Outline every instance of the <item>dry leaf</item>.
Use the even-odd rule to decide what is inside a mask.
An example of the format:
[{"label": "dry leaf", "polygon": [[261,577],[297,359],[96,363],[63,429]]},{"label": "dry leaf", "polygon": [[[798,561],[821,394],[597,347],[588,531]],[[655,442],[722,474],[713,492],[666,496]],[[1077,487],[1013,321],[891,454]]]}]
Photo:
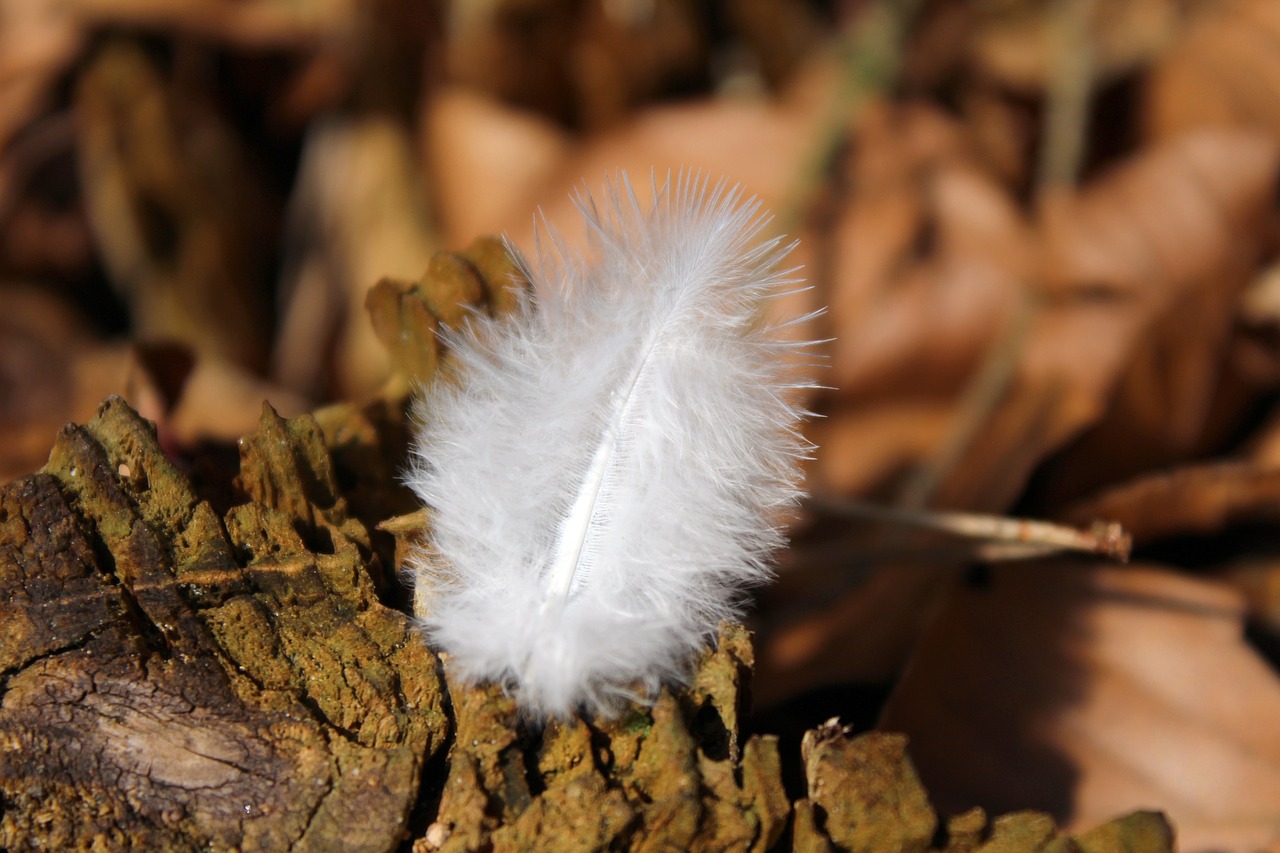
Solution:
[{"label": "dry leaf", "polygon": [[1280,520],[1280,470],[1250,462],[1222,462],[1185,466],[1169,471],[1152,474],[1109,488],[1099,495],[1073,505],[1061,516],[1067,524],[1087,524],[1099,518],[1120,523],[1139,546],[1171,537],[1212,535],[1236,524],[1273,524]]},{"label": "dry leaf", "polygon": [[931,452],[944,435],[959,391],[1003,326],[1011,321],[1034,270],[1029,230],[1008,194],[977,169],[956,125],[927,107],[870,108],[859,128],[858,143],[846,170],[850,193],[832,231],[829,265],[812,270],[831,312],[825,331],[833,337],[829,383],[838,390],[827,402],[826,419],[813,425],[813,436],[825,450],[810,473],[815,491],[843,494],[871,494],[884,489]]},{"label": "dry leaf", "polygon": [[497,231],[500,222],[511,220],[513,210],[532,211],[538,191],[561,167],[571,148],[570,135],[534,113],[505,106],[486,96],[460,88],[446,87],[432,97],[425,112],[423,137],[427,167],[433,182],[434,200],[442,214],[441,226],[444,245],[452,249],[462,246],[481,235]]},{"label": "dry leaf", "polygon": [[584,186],[597,187],[603,179],[624,170],[631,176],[644,203],[651,173],[661,177],[683,170],[696,170],[715,178],[725,177],[762,199],[766,208],[778,212],[793,184],[810,141],[816,119],[811,105],[748,99],[726,99],[649,109],[612,131],[591,138],[565,155],[557,170],[520,207],[509,211],[497,224],[526,252],[532,248],[534,208],[542,210],[548,222],[558,225],[571,245],[581,245],[584,227],[572,207],[571,192]]},{"label": "dry leaf", "polygon": [[81,48],[85,34],[71,15],[66,14],[63,4],[41,0],[4,0],[0,5],[0,19],[5,23],[0,29],[0,95],[0,151],[4,151],[25,126],[46,109],[52,97],[52,88],[67,65],[71,63]]},{"label": "dry leaf", "polygon": [[373,331],[364,308],[368,291],[381,277],[417,278],[426,268],[437,242],[409,128],[395,118],[372,114],[332,119],[314,126],[309,134],[298,179],[290,206],[282,324],[275,343],[273,377],[283,385],[313,396],[332,395],[341,398],[362,398],[376,391],[390,374],[386,352]]},{"label": "dry leaf", "polygon": [[1280,7],[1271,0],[1237,0],[1228,3],[1200,2],[1192,21],[1147,78],[1145,122],[1147,133],[1153,139],[1166,139],[1181,133],[1210,126],[1250,127],[1265,131],[1274,139],[1280,139],[1280,57],[1275,48],[1280,41]]},{"label": "dry leaf", "polygon": [[1158,806],[1170,815],[1183,850],[1250,849],[1280,841],[1280,680],[1242,637],[1240,598],[1221,585],[1190,579],[1159,567],[1103,568],[1063,561],[992,570],[990,583],[957,590],[930,627],[885,712],[881,726],[911,737],[911,754],[932,797],[943,809],[958,810],[977,804],[990,810],[1039,807],[1076,827],[1088,825],[1117,810]]},{"label": "dry leaf", "polygon": [[[65,302],[35,288],[9,285],[0,288],[0,298],[5,308],[0,314],[0,435],[0,481],[5,482],[36,470],[46,459],[57,429],[77,412],[87,417],[93,412],[76,401],[76,386],[73,368],[74,360],[82,350],[95,348],[94,336],[83,319],[69,309]],[[102,389],[94,388],[89,393],[96,395]]]},{"label": "dry leaf", "polygon": [[[1048,314],[1027,357],[1026,372],[1059,383],[1064,393],[1063,409],[1077,411],[1076,429],[1087,425],[1107,405],[1105,417],[1062,458],[1046,481],[1046,492],[1060,499],[1079,496],[1104,482],[1175,461],[1202,448],[1213,410],[1240,297],[1265,244],[1278,162],[1276,145],[1253,133],[1208,130],[1173,139],[1099,182],[1076,199],[1052,206],[1046,219],[1047,252],[1044,261],[1054,292],[1068,298],[1061,310]],[[1087,299],[1089,288],[1102,289],[1109,297],[1101,302]],[[1084,298],[1069,299],[1072,289]]]}]

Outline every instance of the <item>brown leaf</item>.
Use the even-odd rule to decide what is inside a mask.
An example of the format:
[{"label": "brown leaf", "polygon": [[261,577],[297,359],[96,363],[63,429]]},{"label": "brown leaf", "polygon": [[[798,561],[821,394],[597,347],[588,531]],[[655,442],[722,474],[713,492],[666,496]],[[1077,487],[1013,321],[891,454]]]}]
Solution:
[{"label": "brown leaf", "polygon": [[826,23],[812,6],[780,0],[730,0],[725,6],[725,14],[730,24],[751,46],[760,66],[760,72],[769,83],[775,86],[783,83],[803,65],[817,45],[821,44]]},{"label": "brown leaf", "polygon": [[[931,457],[947,433],[965,425],[955,408],[960,391],[1001,334],[1019,321],[1011,305],[1031,299],[1031,319],[1021,344],[1003,353],[1011,380],[974,429],[974,438],[939,485],[935,500],[946,506],[999,511],[1006,507],[1037,463],[1105,415],[1105,421],[1062,467],[1060,489],[1079,493],[1089,480],[1162,464],[1195,447],[1213,414],[1214,395],[1238,299],[1264,243],[1271,183],[1278,167],[1275,146],[1251,134],[1207,131],[1149,151],[1074,195],[1049,198],[1035,231],[1022,221],[1006,193],[963,162],[962,154],[932,154],[911,168],[869,170],[840,216],[835,264],[829,275],[833,353],[829,418],[813,428],[824,452],[812,472],[819,490],[872,495],[900,472]],[[871,121],[855,162],[892,163],[890,151],[910,150],[914,131],[923,121],[907,113],[888,126],[896,131],[878,136]],[[1131,447],[1133,434],[1145,436],[1138,448]]]},{"label": "brown leaf", "polygon": [[[1035,300],[1025,344],[1004,353],[1011,379],[1007,391],[974,430],[974,439],[940,484],[935,498],[941,505],[999,511],[1020,491],[1032,467],[1105,414],[1107,419],[1062,468],[1060,489],[1080,491],[1086,480],[1164,463],[1192,449],[1205,430],[1239,295],[1261,250],[1277,161],[1275,146],[1251,134],[1207,131],[1150,151],[1071,196],[1055,196],[1046,204],[1035,237],[1029,237],[1002,191],[975,178],[937,170],[932,217],[911,227],[916,234],[933,227],[939,236],[920,259],[906,258],[907,270],[920,278],[913,308],[909,275],[890,291],[873,265],[866,289],[885,288],[888,294],[877,303],[848,296],[861,290],[858,276],[836,271],[831,301],[837,395],[853,402],[853,417],[874,420],[885,401],[897,399],[934,419],[954,406],[959,389],[985,346],[991,346],[1013,299]],[[901,445],[859,442],[856,434],[844,436],[838,408],[816,434],[829,430],[841,447],[862,447],[864,461],[849,462],[850,453],[831,453],[829,464],[892,472],[891,465],[922,461],[939,445],[920,441],[927,431],[898,425],[877,435]],[[866,494],[876,483],[845,473],[822,480],[820,457],[818,480],[835,490]],[[894,242],[881,240],[879,249],[848,250],[861,270]],[[878,385],[859,384],[848,364],[871,364],[865,375]],[[857,205],[871,190],[854,195],[848,227],[858,227]],[[888,309],[897,298],[905,302],[900,313]]]},{"label": "brown leaf", "polygon": [[1168,537],[1209,535],[1220,532],[1232,525],[1245,523],[1270,524],[1280,521],[1280,470],[1245,462],[1223,462],[1180,467],[1172,471],[1155,473],[1109,488],[1101,494],[1071,506],[1061,517],[1068,524],[1085,524],[1101,519],[1118,522],[1130,533],[1136,544],[1143,545]]},{"label": "brown leaf", "polygon": [[912,756],[935,801],[944,809],[1040,807],[1079,828],[1119,809],[1159,806],[1169,814],[1185,851],[1249,848],[1279,842],[1275,806],[1280,798],[1280,685],[1274,673],[1242,639],[1239,598],[1220,585],[1196,581],[1150,565],[1117,570],[1070,563],[1045,563],[993,570],[990,585],[957,590],[924,637],[882,720],[883,727],[910,735]]},{"label": "brown leaf", "polygon": [[273,377],[283,385],[309,395],[359,399],[375,392],[389,376],[388,356],[369,321],[364,307],[368,291],[383,277],[413,280],[423,273],[438,246],[409,128],[395,117],[372,113],[331,119],[310,129],[290,210],[281,328],[275,340]]},{"label": "brown leaf", "polygon": [[1201,3],[1187,28],[1147,76],[1146,113],[1147,134],[1154,139],[1167,139],[1187,131],[1213,126],[1247,127],[1265,131],[1272,139],[1280,139],[1280,56],[1280,7],[1269,0],[1240,0],[1230,3]]},{"label": "brown leaf", "polygon": [[829,265],[811,270],[831,311],[824,333],[832,335],[830,375],[822,379],[838,390],[825,401],[827,419],[812,424],[812,436],[824,450],[810,470],[814,491],[844,494],[873,494],[891,487],[901,475],[931,454],[946,433],[960,388],[980,363],[991,342],[1013,318],[1034,269],[1032,235],[1008,194],[976,168],[955,124],[925,106],[870,108],[858,128],[858,143],[846,169],[851,190],[832,230]]},{"label": "brown leaf", "polygon": [[0,444],[0,480],[5,482],[36,470],[46,458],[57,428],[70,419],[74,395],[73,360],[78,351],[95,346],[94,337],[84,321],[61,300],[32,287],[3,286],[0,291],[5,309],[0,315],[0,427],[5,437]]},{"label": "brown leaf", "polygon": [[[425,112],[423,142],[428,170],[432,176],[435,200],[441,212],[441,225],[445,246],[459,247],[484,234],[495,232],[512,219],[515,212],[531,217],[541,189],[564,165],[572,149],[571,136],[537,114],[508,107],[486,97],[462,88],[445,87],[430,99]],[[527,229],[528,221],[518,223]]]},{"label": "brown leaf", "polygon": [[[714,180],[723,178],[741,186],[747,194],[759,196],[765,207],[778,213],[787,200],[817,128],[822,98],[804,86],[807,80],[799,81],[788,97],[769,100],[708,99],[676,106],[655,107],[641,112],[609,132],[586,138],[581,145],[566,150],[553,172],[549,168],[531,193],[485,229],[506,232],[526,255],[533,249],[534,210],[540,210],[572,247],[584,245],[585,228],[571,198],[571,192],[584,186],[595,191],[603,180],[622,172],[628,173],[642,202],[649,196],[651,174],[661,183],[666,175],[693,170]],[[473,174],[486,185],[490,168],[500,176],[512,168],[497,162]],[[829,80],[816,81],[813,88],[829,88]]]},{"label": "brown leaf", "polygon": [[697,4],[681,0],[653,0],[644,6],[626,6],[594,2],[576,12],[580,34],[569,57],[577,103],[574,117],[586,128],[601,128],[624,119],[641,104],[675,88],[706,81],[711,47]]},{"label": "brown leaf", "polygon": [[0,481],[7,481],[32,472],[43,464],[55,442],[58,430],[67,422],[89,420],[105,397],[124,394],[153,418],[165,418],[169,403],[141,349],[124,342],[103,343],[66,301],[33,287],[0,286],[0,294],[5,310],[0,313],[0,406]]},{"label": "brown leaf", "polygon": [[[500,0],[491,3],[459,7],[452,15],[447,61],[450,79],[466,87],[578,127],[594,130],[622,120],[643,103],[709,83],[713,34],[699,5],[685,0],[654,0],[644,4],[580,3],[552,0]],[[793,40],[804,35],[790,31]],[[786,23],[789,16],[776,16]]]},{"label": "brown leaf", "polygon": [[[1278,162],[1276,146],[1253,133],[1209,130],[1179,138],[1155,148],[1073,200],[1052,205],[1046,215],[1046,264],[1053,292],[1066,300],[1059,310],[1048,313],[1035,338],[1044,345],[1029,350],[1025,372],[1061,384],[1064,411],[1077,413],[1062,431],[1084,428],[1107,406],[1105,416],[1061,460],[1047,481],[1046,492],[1056,498],[1077,496],[1115,478],[1172,462],[1197,450],[1206,435],[1240,297],[1263,247]],[[1106,304],[1091,302],[1085,295],[1092,286],[1111,292]]]},{"label": "brown leaf", "polygon": [[0,90],[0,151],[6,150],[16,135],[49,105],[52,88],[62,73],[80,51],[86,34],[73,15],[67,14],[64,6],[40,0],[5,0],[0,6],[0,18],[6,23],[0,30],[0,78],[5,84]]},{"label": "brown leaf", "polygon": [[1205,433],[1239,295],[1264,244],[1271,188],[1278,166],[1276,147],[1252,134],[1209,130],[1152,149],[1072,195],[1053,195],[1045,204],[1039,226],[1041,290],[1036,295],[1025,347],[1005,353],[1013,377],[1007,391],[938,487],[935,499],[940,506],[1002,511],[1025,484],[1032,469],[1071,439],[1076,442],[1045,479],[1045,500],[1062,500],[1126,473],[1165,464],[1192,451]]},{"label": "brown leaf", "polygon": [[1140,546],[1195,537],[1218,537],[1228,547],[1206,552],[1213,555],[1212,576],[1235,587],[1243,597],[1251,619],[1275,632],[1280,630],[1280,566],[1266,532],[1277,522],[1280,503],[1280,472],[1272,465],[1249,462],[1221,462],[1186,465],[1170,471],[1147,475],[1113,487],[1069,507],[1062,517],[1080,524],[1085,519],[1111,518],[1126,526]]}]

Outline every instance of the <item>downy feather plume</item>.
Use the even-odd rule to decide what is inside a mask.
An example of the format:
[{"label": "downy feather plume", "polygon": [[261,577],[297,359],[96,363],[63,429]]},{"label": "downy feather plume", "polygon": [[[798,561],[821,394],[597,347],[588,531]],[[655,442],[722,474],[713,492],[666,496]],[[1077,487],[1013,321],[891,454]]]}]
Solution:
[{"label": "downy feather plume", "polygon": [[576,199],[591,232],[589,260],[571,253],[553,233],[528,272],[535,287],[510,318],[474,317],[447,337],[458,366],[454,380],[426,388],[416,413],[419,423],[409,483],[431,510],[430,544],[414,559],[419,616],[431,640],[449,653],[452,675],[504,684],[531,717],[564,716],[580,708],[606,714],[624,700],[652,696],[662,681],[681,681],[692,658],[722,620],[738,616],[748,589],[769,579],[771,553],[784,541],[777,524],[799,497],[798,461],[812,448],[797,432],[798,360],[809,343],[792,341],[786,330],[812,315],[773,325],[762,319],[764,303],[798,282],[777,265],[791,249],[776,239],[757,241],[765,223],[756,200],[743,201],[739,190],[686,175],[654,189],[655,203],[642,206],[625,175],[609,188],[603,210],[585,195]]}]

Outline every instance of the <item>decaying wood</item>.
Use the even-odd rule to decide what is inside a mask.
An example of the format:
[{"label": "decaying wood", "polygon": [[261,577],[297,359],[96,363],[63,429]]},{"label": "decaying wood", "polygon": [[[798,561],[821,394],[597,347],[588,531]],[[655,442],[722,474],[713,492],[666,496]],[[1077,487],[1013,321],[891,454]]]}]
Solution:
[{"label": "decaying wood", "polygon": [[[790,839],[799,850],[830,841],[845,849],[931,849],[938,820],[907,761],[902,737],[877,733],[855,737],[834,723],[810,733],[803,746],[808,797],[793,804],[782,787],[779,739],[741,731],[752,660],[750,638],[741,626],[726,626],[689,686],[609,721],[554,722],[537,731],[521,724],[512,701],[496,688],[446,685],[447,670],[403,614],[379,603],[372,577],[379,558],[338,487],[323,433],[311,416],[285,421],[267,409],[258,432],[243,441],[240,487],[248,500],[219,517],[159,449],[152,426],[113,398],[88,425],[66,427],[45,470],[0,490],[0,661],[6,674],[0,712],[0,844],[9,849],[119,847],[391,850],[410,840],[415,850],[770,849]],[[1037,823],[1045,843],[1068,844],[1044,816],[1021,816]],[[1134,830],[1151,834],[1151,817]]]},{"label": "decaying wood", "polygon": [[[154,848],[230,847],[388,849],[402,837],[417,795],[423,763],[443,747],[449,730],[436,660],[405,616],[378,603],[359,542],[316,512],[312,524],[287,511],[288,500],[240,505],[220,519],[160,451],[153,428],[115,398],[88,425],[65,428],[44,471],[6,487],[1,494],[6,686],[0,713],[0,782],[6,799],[0,841],[9,848],[141,845]],[[246,468],[284,469],[294,464],[304,441],[282,442],[264,459],[253,444],[246,451]]]},{"label": "decaying wood", "polygon": [[[1044,814],[1020,813],[990,821],[978,810],[939,822],[906,756],[904,737],[879,732],[855,736],[834,721],[808,734],[801,746],[805,791],[789,794],[782,784],[783,747],[777,736],[743,730],[754,660],[749,634],[740,625],[725,625],[686,688],[665,691],[649,706],[633,706],[617,719],[556,721],[534,729],[499,688],[449,683],[447,658],[429,648],[406,614],[382,602],[398,598],[391,568],[398,543],[374,525],[411,509],[395,478],[407,447],[403,397],[285,420],[266,406],[256,433],[243,438],[235,505],[220,514],[160,449],[154,426],[113,397],[87,425],[65,427],[45,469],[0,490],[0,849],[113,849],[494,850],[882,850],[1168,850],[1171,831],[1159,815],[1134,815],[1086,836],[1064,837]],[[383,334],[435,344],[429,274],[420,285],[386,284],[370,297]],[[497,309],[514,291],[488,285],[509,278],[510,267],[475,254],[432,265],[441,275],[476,274],[482,286],[467,298]],[[416,527],[388,525],[402,540]]]}]

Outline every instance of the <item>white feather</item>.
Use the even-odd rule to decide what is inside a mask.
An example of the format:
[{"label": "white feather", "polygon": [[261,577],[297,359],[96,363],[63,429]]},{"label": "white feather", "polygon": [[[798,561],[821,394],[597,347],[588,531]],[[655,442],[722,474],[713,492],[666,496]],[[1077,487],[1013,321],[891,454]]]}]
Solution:
[{"label": "white feather", "polygon": [[441,381],[426,389],[416,412],[419,426],[409,484],[432,510],[430,548],[415,559],[422,622],[432,642],[450,653],[450,672],[469,681],[497,681],[507,686],[531,716],[564,716],[579,708],[607,714],[623,699],[651,697],[661,682],[682,680],[691,659],[723,619],[739,616],[748,589],[769,579],[771,554],[784,540],[777,523],[798,498],[799,461],[812,448],[796,431],[797,358],[808,344],[790,341],[784,329],[809,318],[771,325],[761,320],[763,303],[797,281],[777,265],[789,250],[776,239],[755,243],[765,223],[756,200],[742,202],[739,191],[685,176],[656,188],[653,207],[643,207],[623,174],[602,212],[587,196],[577,200],[588,223],[593,253],[589,262],[566,251],[552,232],[557,257],[545,251],[529,274],[536,287],[511,318],[477,316],[448,340],[459,367],[454,382]]}]

